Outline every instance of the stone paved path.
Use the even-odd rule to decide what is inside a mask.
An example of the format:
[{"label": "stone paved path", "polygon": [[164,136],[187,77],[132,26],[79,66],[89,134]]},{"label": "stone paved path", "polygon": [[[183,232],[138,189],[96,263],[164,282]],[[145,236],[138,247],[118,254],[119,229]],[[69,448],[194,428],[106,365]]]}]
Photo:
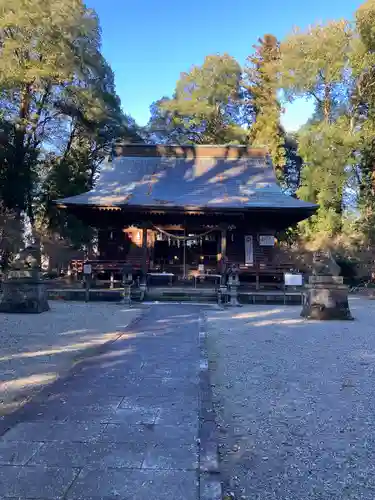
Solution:
[{"label": "stone paved path", "polygon": [[198,458],[197,440],[198,432],[199,326],[199,306],[154,306],[144,317],[111,346],[110,350],[86,362],[83,368],[67,380],[56,382],[49,396],[32,406],[20,422],[10,428],[0,437],[0,498],[45,499],[105,499],[120,498],[124,500],[196,500],[198,496],[197,476]]},{"label": "stone paved path", "polygon": [[3,416],[14,411],[43,388],[56,380],[62,373],[67,372],[78,359],[84,358],[98,347],[119,337],[129,323],[144,312],[143,306],[131,307],[107,302],[93,303],[49,301],[51,309],[48,313],[39,315],[21,314],[0,314],[0,428]]}]

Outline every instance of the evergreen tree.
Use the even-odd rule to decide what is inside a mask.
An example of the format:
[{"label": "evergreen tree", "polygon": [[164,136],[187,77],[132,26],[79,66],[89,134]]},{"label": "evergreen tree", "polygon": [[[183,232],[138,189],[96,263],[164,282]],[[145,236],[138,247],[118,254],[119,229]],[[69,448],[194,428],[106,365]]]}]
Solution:
[{"label": "evergreen tree", "polygon": [[281,109],[277,98],[278,84],[278,65],[280,57],[280,50],[279,43],[273,35],[267,34],[261,39],[258,40],[259,44],[255,46],[255,53],[248,57],[247,64],[245,71],[245,77],[244,86],[250,97],[249,101],[251,119],[249,125],[249,142],[255,146],[267,146],[277,172],[282,176],[282,169],[286,163],[283,132],[280,126],[280,113]]},{"label": "evergreen tree", "polygon": [[353,65],[356,72],[356,84],[353,90],[352,97],[353,104],[357,110],[357,115],[361,122],[361,144],[357,156],[359,160],[355,171],[358,185],[358,201],[361,215],[359,222],[359,226],[368,244],[372,245],[375,241],[375,144],[374,140],[375,132],[375,91],[374,87],[375,75],[375,1],[369,0],[362,4],[356,13],[356,25],[358,36],[356,47],[356,57],[353,61]]},{"label": "evergreen tree", "polygon": [[241,67],[230,55],[208,55],[201,66],[193,66],[188,73],[182,73],[172,98],[164,98],[154,104],[151,109],[152,116],[147,128],[149,137],[160,137],[167,142],[175,142],[181,144],[219,144],[242,143],[246,135],[245,129],[241,126],[244,124],[243,109],[241,105]]},{"label": "evergreen tree", "polygon": [[284,133],[285,162],[280,180],[281,185],[290,195],[295,196],[301,184],[301,174],[303,165],[303,161],[298,152],[299,145],[298,144],[298,136],[295,134],[288,134]]},{"label": "evergreen tree", "polygon": [[357,146],[358,136],[353,120],[354,114],[350,102],[351,87],[353,83],[353,74],[351,70],[351,64],[353,33],[348,23],[343,21],[329,23],[325,26],[316,26],[305,32],[297,31],[282,42],[279,70],[280,82],[287,96],[292,100],[298,97],[314,98],[315,102],[315,115],[298,135],[299,145],[298,153],[305,160],[301,178],[301,186],[298,193],[302,198],[320,205],[318,213],[308,221],[301,225],[306,236],[313,238],[317,232],[325,233],[328,239],[341,232],[345,199],[345,192],[350,172],[350,167],[354,160],[353,152]]}]

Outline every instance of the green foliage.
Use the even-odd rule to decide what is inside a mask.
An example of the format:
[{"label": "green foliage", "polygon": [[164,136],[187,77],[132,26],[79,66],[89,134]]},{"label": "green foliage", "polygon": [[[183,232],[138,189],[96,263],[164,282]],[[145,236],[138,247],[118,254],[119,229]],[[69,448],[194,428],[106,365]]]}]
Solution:
[{"label": "green foliage", "polygon": [[175,142],[181,144],[220,144],[241,143],[245,140],[246,132],[242,126],[244,122],[243,115],[241,89],[241,67],[230,55],[208,55],[201,66],[193,66],[188,73],[182,73],[175,90],[173,98],[164,98],[155,103],[151,108],[152,116],[147,129],[149,135],[154,138],[161,137],[164,142]]},{"label": "green foliage", "polygon": [[44,1],[18,0],[15,4],[0,0],[0,30],[2,42],[2,56],[0,60],[0,96],[3,106],[8,135],[13,151],[6,155],[10,171],[18,172],[20,182],[16,183],[12,180],[15,189],[21,190],[18,197],[23,199],[19,206],[20,210],[26,210],[33,225],[34,219],[32,198],[34,193],[37,164],[44,146],[54,141],[56,133],[63,124],[64,114],[59,112],[59,104],[72,87],[90,87],[90,76],[99,45],[99,34],[96,16],[85,8],[82,3],[75,0],[67,1]]},{"label": "green foliage", "polygon": [[327,121],[334,119],[336,109],[346,97],[347,88],[345,84],[349,67],[353,36],[353,32],[349,22],[343,20],[331,22],[326,25],[320,25],[310,28],[305,32],[298,30],[283,41],[281,45],[281,57],[279,69],[279,76],[281,85],[290,101],[298,97],[314,97],[317,112],[321,114],[322,118]]},{"label": "green foliage", "polygon": [[[92,242],[92,232],[72,216],[56,210],[53,199],[78,194],[91,188],[110,145],[115,140],[186,144],[250,144],[268,147],[282,187],[291,194],[319,204],[319,210],[312,218],[285,232],[283,239],[290,244],[297,241],[302,245],[331,246],[336,242],[348,257],[348,248],[370,248],[375,241],[375,6],[375,0],[366,0],[356,13],[355,24],[342,20],[314,26],[304,31],[297,30],[280,43],[273,35],[263,35],[243,68],[228,54],[207,56],[203,63],[182,74],[171,97],[164,97],[152,104],[150,123],[142,130],[138,130],[135,123],[122,112],[111,69],[101,53],[101,34],[97,15],[80,0],[0,0],[0,234],[10,234],[19,246],[25,216],[53,245],[62,238],[79,249]],[[278,98],[280,91],[289,102],[299,97],[315,99],[315,113],[309,123],[294,135],[287,134],[280,125],[281,105]],[[0,248],[5,257],[12,250],[8,236],[2,236],[6,248]]]},{"label": "green foliage", "polygon": [[99,50],[101,41],[99,22],[95,12],[85,6],[81,0],[0,0],[0,103],[2,111],[0,126],[0,198],[7,207],[16,211],[19,219],[26,213],[33,228],[42,228],[46,231],[59,231],[78,245],[92,236],[83,230],[83,226],[71,216],[57,213],[52,201],[56,197],[79,193],[91,187],[96,174],[112,141],[117,138],[139,139],[134,123],[123,114],[115,89],[113,72]]},{"label": "green foliage", "polygon": [[7,267],[8,261],[12,255],[18,252],[21,246],[22,228],[19,220],[16,216],[15,212],[5,207],[3,203],[0,202],[0,271]]},{"label": "green foliage", "polygon": [[355,193],[362,178],[360,163],[362,148],[372,133],[367,117],[369,100],[365,97],[370,87],[371,59],[358,32],[345,19],[313,27],[304,32],[299,30],[288,37],[281,43],[281,55],[279,67],[279,80],[286,96],[291,101],[298,97],[314,98],[315,102],[315,114],[308,124],[298,133],[298,153],[303,159],[303,169],[301,175],[301,184],[297,193],[301,198],[319,204],[319,210],[312,218],[300,224],[300,235],[309,241],[320,240],[324,245],[343,234],[346,215],[349,210],[353,211],[357,198]]},{"label": "green foliage", "polygon": [[279,43],[273,35],[266,34],[263,39],[259,39],[259,45],[255,46],[255,53],[248,57],[247,64],[245,71],[245,87],[251,97],[251,104],[254,115],[253,119],[253,123],[249,131],[249,140],[252,145],[257,146],[267,146],[276,169],[283,168],[286,162],[285,156],[283,132],[280,126],[280,105],[277,98],[278,84],[277,74],[280,55],[280,50]]},{"label": "green foliage", "polygon": [[311,218],[301,226],[308,238],[313,238],[315,232],[324,233],[330,237],[339,234],[342,228],[342,219],[345,209],[344,192],[351,174],[351,164],[356,163],[352,153],[358,142],[358,136],[350,133],[347,118],[343,116],[333,123],[328,123],[324,121],[306,127],[299,135],[299,152],[304,160],[304,167],[302,173],[301,186],[297,194],[303,199],[319,204],[319,211]]},{"label": "green foliage", "polygon": [[280,178],[280,183],[282,186],[289,194],[294,196],[299,188],[301,183],[301,174],[303,161],[298,151],[299,146],[297,136],[294,134],[284,134],[285,163]]},{"label": "green foliage", "polygon": [[356,13],[356,27],[359,34],[360,38],[367,50],[371,51],[375,50],[375,0],[367,0],[359,7]]}]

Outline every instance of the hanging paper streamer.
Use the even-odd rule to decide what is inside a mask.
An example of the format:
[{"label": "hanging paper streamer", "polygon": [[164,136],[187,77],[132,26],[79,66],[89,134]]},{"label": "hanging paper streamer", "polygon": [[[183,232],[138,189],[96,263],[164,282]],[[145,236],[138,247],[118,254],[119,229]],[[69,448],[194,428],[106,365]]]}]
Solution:
[{"label": "hanging paper streamer", "polygon": [[[168,237],[168,241],[172,240],[170,239],[184,241],[193,240],[197,238],[197,235],[187,236],[182,236],[173,234],[166,231],[161,228],[154,225],[152,225],[154,229],[162,234],[166,235]],[[201,239],[214,232],[214,231],[218,231],[220,229],[217,227],[215,227],[200,235],[199,236]]]}]

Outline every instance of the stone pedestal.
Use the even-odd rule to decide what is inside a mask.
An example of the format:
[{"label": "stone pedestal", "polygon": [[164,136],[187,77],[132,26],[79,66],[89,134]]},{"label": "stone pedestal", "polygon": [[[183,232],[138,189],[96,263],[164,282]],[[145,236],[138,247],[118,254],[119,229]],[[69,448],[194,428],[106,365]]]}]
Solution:
[{"label": "stone pedestal", "polygon": [[308,319],[321,320],[353,320],[349,307],[348,298],[348,287],[343,284],[343,278],[339,276],[321,276],[311,276],[304,295],[304,301],[301,316]]},{"label": "stone pedestal", "polygon": [[47,298],[47,292],[44,282],[40,279],[39,272],[34,270],[14,270],[9,272],[5,280],[2,285],[2,295],[0,299],[0,312],[11,313],[40,313],[50,310]]},{"label": "stone pedestal", "polygon": [[132,267],[130,264],[126,264],[123,266],[122,273],[122,277],[123,293],[121,303],[131,306],[131,288],[134,282],[133,279],[132,271]]},{"label": "stone pedestal", "polygon": [[147,283],[144,281],[142,281],[139,286],[140,292],[140,301],[142,302],[144,300],[146,292],[147,292]]}]

